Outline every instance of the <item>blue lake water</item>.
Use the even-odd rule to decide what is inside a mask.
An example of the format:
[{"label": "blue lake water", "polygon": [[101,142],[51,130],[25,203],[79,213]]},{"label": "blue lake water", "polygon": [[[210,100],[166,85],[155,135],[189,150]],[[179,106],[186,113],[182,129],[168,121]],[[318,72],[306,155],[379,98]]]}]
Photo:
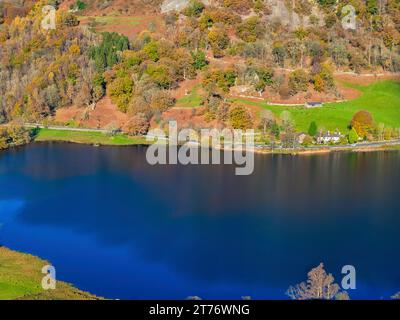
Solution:
[{"label": "blue lake water", "polygon": [[96,147],[64,143],[36,143],[19,148],[0,152],[0,244],[16,250],[30,253],[51,261],[57,271],[57,278],[72,283],[79,288],[107,298],[132,299],[182,299],[195,295],[208,299],[239,299],[243,296],[251,296],[255,299],[286,299],[285,292],[289,286],[305,280],[308,271],[322,262],[340,284],[342,265],[354,265],[357,272],[357,289],[348,291],[352,299],[387,299],[400,289],[400,152],[342,153],[308,156],[256,155],[254,173],[249,176],[235,176],[233,166],[222,165],[202,166],[149,166],[145,158],[145,147]]}]

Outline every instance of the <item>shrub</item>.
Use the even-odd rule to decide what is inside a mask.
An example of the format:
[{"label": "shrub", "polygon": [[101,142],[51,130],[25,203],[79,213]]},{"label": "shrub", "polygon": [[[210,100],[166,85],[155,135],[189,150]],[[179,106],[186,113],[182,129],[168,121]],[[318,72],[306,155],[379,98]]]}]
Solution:
[{"label": "shrub", "polygon": [[353,128],[352,128],[349,133],[348,135],[348,139],[349,143],[354,144],[352,143],[356,143],[359,139],[359,137],[355,129]]},{"label": "shrub", "polygon": [[250,17],[242,22],[238,27],[237,30],[237,34],[239,38],[246,42],[254,42],[263,35],[264,31],[264,28],[261,23],[258,17]]},{"label": "shrub", "polygon": [[195,0],[191,0],[188,5],[184,10],[183,12],[186,16],[193,17],[197,17],[202,13],[205,8],[205,5],[200,1]]},{"label": "shrub", "polygon": [[315,137],[317,135],[317,131],[318,129],[317,125],[315,121],[312,121],[310,124],[308,131],[308,133],[311,137]]},{"label": "shrub", "polygon": [[300,69],[292,72],[289,77],[289,86],[290,94],[293,95],[297,94],[299,92],[303,91],[307,91],[308,87],[309,79],[308,75],[304,70]]},{"label": "shrub", "polygon": [[231,126],[235,129],[247,129],[252,127],[253,125],[252,117],[246,108],[242,106],[233,106],[229,111],[229,121]]},{"label": "shrub", "polygon": [[86,7],[86,3],[80,0],[77,0],[75,6],[78,10],[84,10]]}]

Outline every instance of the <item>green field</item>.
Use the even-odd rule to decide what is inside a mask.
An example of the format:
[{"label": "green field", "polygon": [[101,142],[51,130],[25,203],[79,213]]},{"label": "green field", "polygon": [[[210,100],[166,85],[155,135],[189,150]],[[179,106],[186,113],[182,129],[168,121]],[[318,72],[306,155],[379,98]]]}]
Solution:
[{"label": "green field", "polygon": [[38,129],[34,139],[36,141],[64,141],[87,144],[112,145],[127,145],[144,144],[148,144],[145,138],[139,137],[130,137],[126,135],[121,134],[113,135],[113,136],[104,134],[100,132],[93,132],[71,131],[65,130],[43,129]]},{"label": "green field", "polygon": [[263,109],[267,109],[273,111],[276,115],[280,115],[284,110],[290,111],[298,130],[307,132],[311,121],[315,121],[320,129],[331,130],[339,129],[340,131],[345,132],[355,112],[362,110],[368,110],[373,116],[376,124],[382,123],[389,127],[396,128],[400,128],[400,83],[393,81],[382,81],[367,86],[351,85],[353,87],[361,91],[362,95],[357,99],[345,102],[324,104],[323,108],[307,109],[300,107],[293,107],[271,106],[264,102],[255,102],[242,99],[233,99],[244,104],[257,106]]},{"label": "green field", "polygon": [[44,290],[40,284],[44,275],[41,273],[42,267],[49,264],[49,263],[34,256],[13,251],[0,246],[0,300],[21,299],[72,299],[76,300],[99,299],[88,293],[81,291],[66,283],[58,281],[54,290]]},{"label": "green field", "polygon": [[199,93],[200,85],[196,85],[190,92],[189,94],[183,97],[178,99],[176,103],[176,107],[185,108],[194,108],[200,106],[201,102],[201,97]]}]

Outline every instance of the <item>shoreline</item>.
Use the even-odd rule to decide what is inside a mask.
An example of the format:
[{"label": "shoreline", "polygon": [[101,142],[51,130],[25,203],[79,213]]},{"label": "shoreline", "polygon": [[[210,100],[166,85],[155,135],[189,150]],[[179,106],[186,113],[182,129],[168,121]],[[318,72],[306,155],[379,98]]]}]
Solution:
[{"label": "shoreline", "polygon": [[[147,141],[145,136],[129,136],[125,134],[119,134],[111,135],[95,130],[84,131],[85,130],[74,130],[74,128],[63,129],[41,128],[39,130],[29,143],[42,142],[61,142],[91,145],[95,147],[104,146],[118,146],[116,147],[137,145],[140,146],[147,146],[152,144],[152,141]],[[247,150],[258,154],[276,154],[303,155],[324,154],[334,152],[370,152],[391,151],[400,150],[400,140],[386,140],[388,141],[363,142],[353,145],[317,145],[308,147],[288,148],[276,148],[272,149],[268,146],[262,145],[255,145],[253,149]],[[13,145],[1,150],[6,150],[15,147],[24,145],[23,144],[17,145]],[[223,146],[216,149],[224,150]],[[233,150],[231,147],[229,150]]]},{"label": "shoreline", "polygon": [[400,141],[399,143],[387,145],[383,144],[378,146],[365,146],[361,145],[357,146],[350,146],[342,145],[344,146],[325,147],[309,149],[305,148],[291,149],[265,150],[254,150],[255,153],[264,154],[279,154],[302,155],[306,155],[323,154],[345,152],[360,153],[371,152],[394,151],[400,150]]},{"label": "shoreline", "polygon": [[0,293],[0,300],[103,300],[104,298],[96,296],[88,292],[79,289],[69,283],[56,279],[56,289],[45,290],[41,287],[41,283],[44,276],[41,269],[46,265],[52,265],[49,262],[39,257],[2,246],[0,246],[0,285],[2,289]]},{"label": "shoreline", "polygon": [[[296,149],[290,148],[285,149],[281,148],[277,148],[272,150],[267,147],[262,149],[258,148],[251,149],[251,151],[257,154],[278,154],[301,155],[323,154],[335,152],[355,152],[353,153],[368,152],[393,151],[400,150],[400,140],[398,141],[372,142],[367,144],[351,145],[339,145],[329,146],[313,147],[309,148],[305,147],[295,148]],[[45,138],[37,139],[32,140],[32,143],[37,142],[60,142],[73,143],[87,145],[91,145],[95,147],[104,146],[113,146],[117,147],[130,146],[149,146],[152,142],[147,142],[144,137],[134,137],[132,142],[124,144],[110,143],[99,143],[62,138],[60,139],[54,137],[49,139]],[[222,147],[220,150],[224,150]]]}]

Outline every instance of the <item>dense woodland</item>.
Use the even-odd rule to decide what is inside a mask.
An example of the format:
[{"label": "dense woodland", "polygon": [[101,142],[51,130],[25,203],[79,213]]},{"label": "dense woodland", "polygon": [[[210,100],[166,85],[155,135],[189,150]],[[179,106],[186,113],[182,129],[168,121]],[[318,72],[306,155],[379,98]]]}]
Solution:
[{"label": "dense woodland", "polygon": [[[376,72],[400,72],[400,0],[352,0],[346,1],[320,0],[316,1],[302,0],[285,1],[287,11],[300,17],[300,25],[283,24],[279,19],[271,19],[270,1],[254,0],[220,0],[207,7],[197,0],[191,0],[182,12],[170,12],[163,15],[165,31],[145,30],[130,41],[127,37],[114,33],[96,33],[86,26],[80,26],[75,13],[58,10],[56,30],[44,30],[39,26],[44,16],[40,8],[47,3],[57,6],[59,1],[38,1],[26,16],[7,22],[1,10],[0,25],[0,123],[16,119],[35,121],[51,115],[55,109],[73,104],[84,107],[92,106],[107,93],[120,110],[129,114],[130,120],[127,130],[134,134],[146,132],[151,119],[158,120],[163,112],[176,104],[169,92],[186,79],[201,77],[203,90],[202,103],[206,108],[208,117],[239,128],[252,127],[255,123],[246,109],[238,105],[232,105],[227,97],[231,86],[243,84],[252,85],[259,94],[268,89],[284,97],[311,90],[339,95],[333,77],[333,71]],[[355,6],[357,17],[357,30],[344,30],[341,25],[342,9],[347,3]],[[272,115],[265,113],[261,120],[261,127],[268,125],[271,131],[279,133]],[[237,59],[246,63],[214,64],[205,57],[207,52],[212,52],[212,59],[223,62],[225,58]],[[285,119],[280,119],[280,130],[289,131]],[[291,69],[288,75],[276,72],[280,68]],[[80,1],[81,10],[85,8],[85,1]]]}]

